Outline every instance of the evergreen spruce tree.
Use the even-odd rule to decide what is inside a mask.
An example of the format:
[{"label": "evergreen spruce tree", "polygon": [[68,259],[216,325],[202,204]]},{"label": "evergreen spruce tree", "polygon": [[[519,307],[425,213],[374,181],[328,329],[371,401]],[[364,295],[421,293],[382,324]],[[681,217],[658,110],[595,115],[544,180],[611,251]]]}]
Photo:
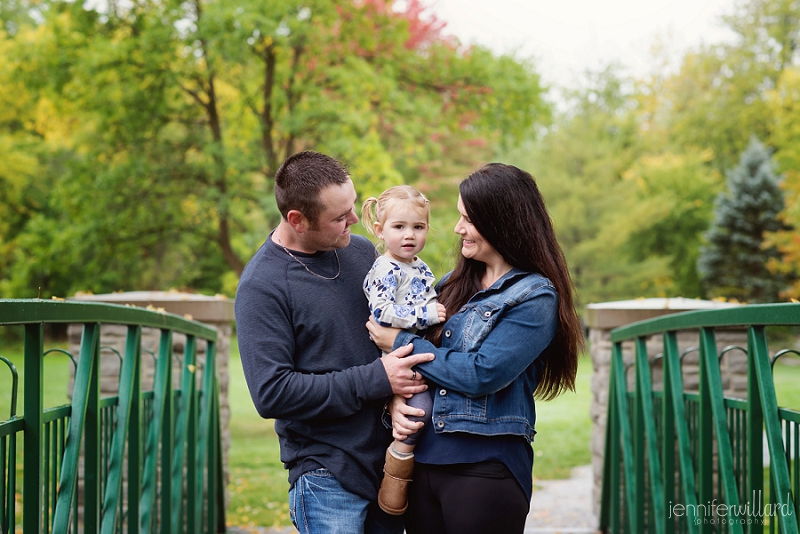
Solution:
[{"label": "evergreen spruce tree", "polygon": [[757,139],[751,138],[749,145],[742,154],[738,165],[727,173],[727,192],[720,193],[715,202],[714,222],[705,234],[706,245],[702,247],[697,266],[709,296],[734,299],[744,302],[772,302],[778,299],[780,291],[786,288],[788,283],[785,275],[771,273],[766,266],[770,259],[780,260],[780,252],[774,247],[762,247],[765,233],[786,228],[777,218],[777,214],[783,207],[783,191],[778,187],[782,178],[774,173],[769,151]]}]

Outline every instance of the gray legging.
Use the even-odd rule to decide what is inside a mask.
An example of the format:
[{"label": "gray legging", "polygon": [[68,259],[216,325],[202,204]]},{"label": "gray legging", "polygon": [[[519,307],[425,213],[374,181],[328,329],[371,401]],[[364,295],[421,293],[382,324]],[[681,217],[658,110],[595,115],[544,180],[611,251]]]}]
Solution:
[{"label": "gray legging", "polygon": [[[432,397],[428,390],[417,394],[406,400],[406,404],[411,407],[422,409],[425,413],[425,415],[420,417],[416,416],[409,417],[410,420],[415,421],[430,421],[433,405]],[[424,429],[424,427],[409,436],[402,442],[408,445],[415,445],[417,442],[421,433]]]}]

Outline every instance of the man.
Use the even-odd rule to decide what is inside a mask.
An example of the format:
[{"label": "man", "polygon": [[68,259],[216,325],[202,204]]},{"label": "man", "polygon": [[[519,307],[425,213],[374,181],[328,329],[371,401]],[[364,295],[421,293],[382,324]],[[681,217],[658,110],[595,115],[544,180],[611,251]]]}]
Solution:
[{"label": "man", "polygon": [[370,314],[361,285],[376,256],[374,247],[366,238],[350,235],[350,226],[359,221],[355,211],[356,191],[345,168],[333,158],[314,152],[302,152],[287,159],[276,173],[275,194],[282,221],[248,263],[240,279],[235,305],[239,348],[247,384],[258,413],[265,418],[275,418],[283,463],[289,471],[291,519],[300,533],[402,533],[402,521],[381,512],[376,503],[384,456],[392,434],[380,423],[383,406],[392,393],[408,396],[427,388],[412,366],[434,358],[431,354],[409,356],[410,345],[381,357],[364,326]]}]

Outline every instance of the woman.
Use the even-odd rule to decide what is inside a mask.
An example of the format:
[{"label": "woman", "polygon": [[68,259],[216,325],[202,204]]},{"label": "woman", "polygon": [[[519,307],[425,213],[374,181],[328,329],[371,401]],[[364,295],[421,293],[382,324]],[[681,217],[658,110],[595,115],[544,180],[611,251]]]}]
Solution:
[{"label": "woman", "polygon": [[[454,230],[462,238],[461,257],[454,271],[443,278],[437,289],[447,312],[447,322],[430,329],[426,339],[406,331],[381,327],[371,320],[367,326],[374,341],[385,351],[413,342],[415,353],[434,352],[435,359],[414,368],[429,380],[434,412],[424,417],[430,427],[419,438],[405,526],[409,534],[523,532],[532,492],[533,441],[535,417],[534,397],[548,401],[565,390],[574,390],[578,356],[583,347],[582,331],[573,304],[574,289],[543,200],[531,175],[513,166],[494,163],[481,168],[459,184],[458,208],[461,216]],[[408,417],[423,415],[395,396],[389,406],[395,438],[401,439],[423,426]]]}]

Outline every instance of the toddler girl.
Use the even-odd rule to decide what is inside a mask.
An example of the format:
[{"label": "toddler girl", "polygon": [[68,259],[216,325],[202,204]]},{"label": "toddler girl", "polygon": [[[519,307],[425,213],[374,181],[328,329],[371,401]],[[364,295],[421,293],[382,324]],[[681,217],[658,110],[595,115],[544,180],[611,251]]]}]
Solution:
[{"label": "toddler girl", "polygon": [[[382,242],[385,253],[376,260],[365,279],[364,290],[368,299],[371,314],[380,325],[419,331],[446,320],[446,308],[437,302],[433,274],[428,267],[417,255],[424,247],[429,227],[430,202],[415,188],[404,185],[390,188],[377,197],[370,197],[363,203],[362,220],[365,227]],[[414,458],[413,451],[418,438],[418,432],[401,441],[395,440],[387,450],[383,478],[378,497],[378,505],[386,512],[393,515],[401,515],[407,509],[407,487],[413,472]],[[422,409],[429,418],[432,407],[432,399],[427,391],[415,395],[407,400],[407,405]]]}]

